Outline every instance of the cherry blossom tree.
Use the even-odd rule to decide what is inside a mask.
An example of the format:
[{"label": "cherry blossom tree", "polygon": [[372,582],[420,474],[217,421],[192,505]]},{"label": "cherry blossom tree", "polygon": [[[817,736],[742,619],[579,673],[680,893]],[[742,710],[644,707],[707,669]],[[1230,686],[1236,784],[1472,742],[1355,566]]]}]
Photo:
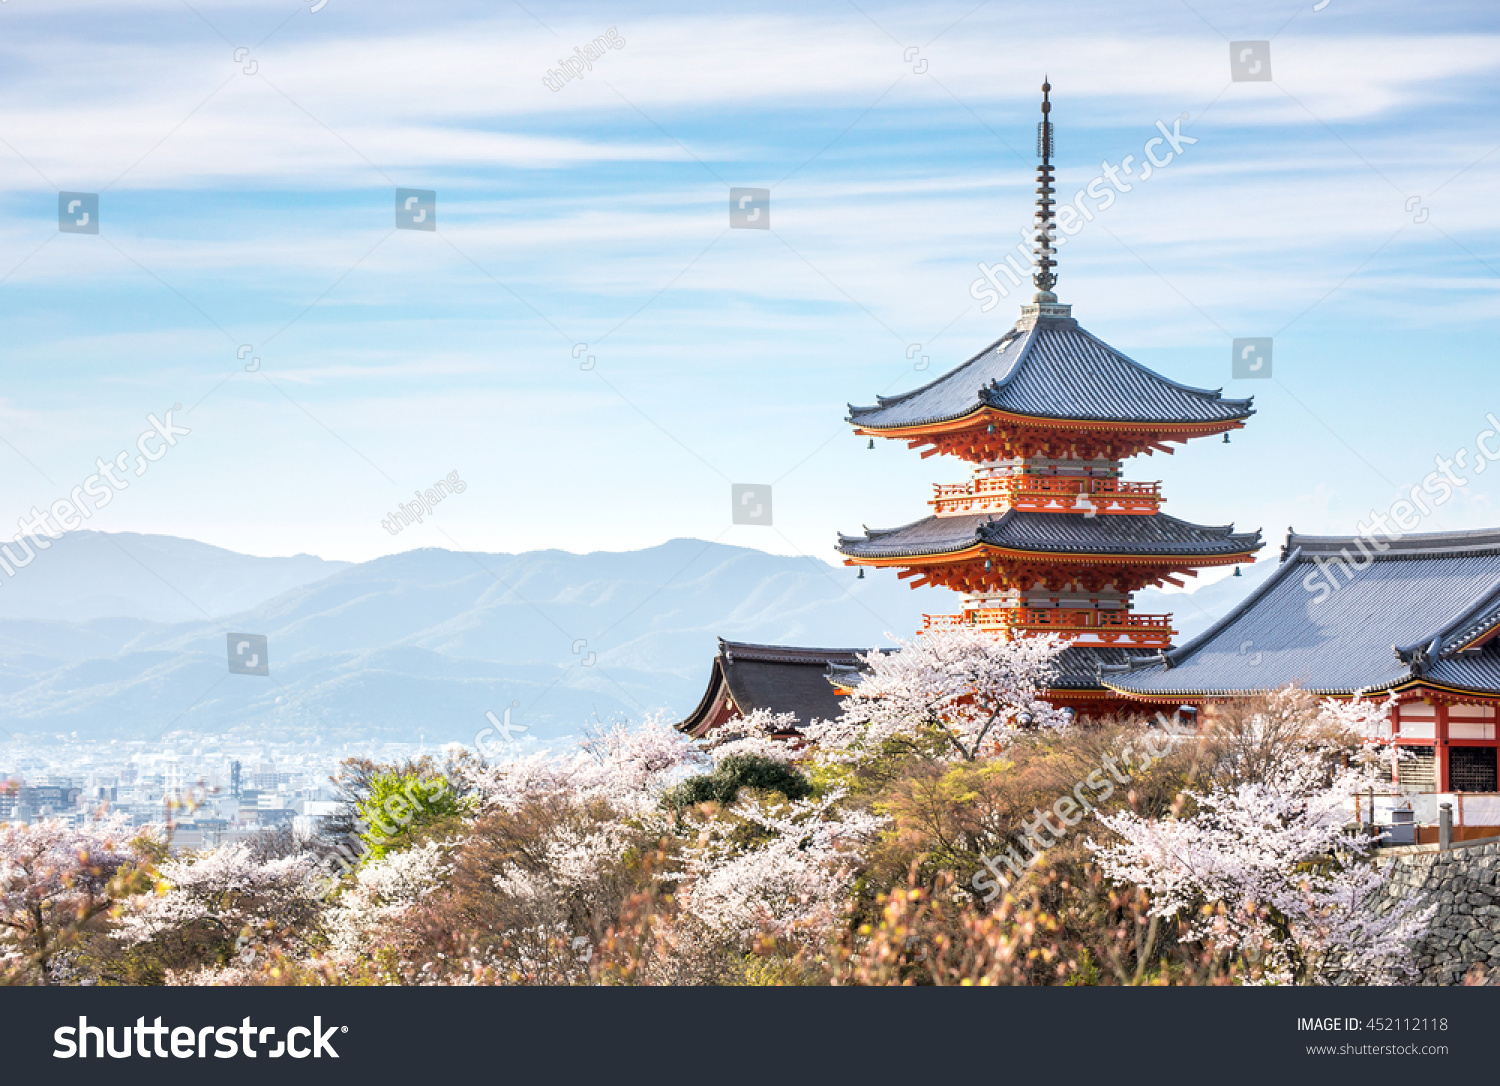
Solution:
[{"label": "cherry blossom tree", "polygon": [[336,958],[353,961],[386,943],[401,921],[421,900],[439,887],[448,871],[448,846],[438,842],[430,841],[399,851],[389,852],[360,866],[351,884],[328,911],[325,921],[331,951]]},{"label": "cherry blossom tree", "polygon": [[[555,815],[544,835],[531,848],[511,849],[490,877],[499,916],[507,918],[502,970],[541,983],[576,983],[586,978],[594,946],[617,916],[627,896],[643,882],[632,858],[648,852],[659,842],[664,823],[651,818],[657,832],[644,829],[636,818],[612,816],[597,804],[550,805]],[[509,827],[494,822],[482,828],[503,834]]]},{"label": "cherry blossom tree", "polygon": [[688,849],[683,870],[671,876],[679,881],[679,898],[685,910],[712,930],[748,942],[761,933],[796,942],[817,941],[839,921],[867,847],[887,820],[864,810],[843,808],[844,793],[836,790],[823,797],[770,806],[753,799],[744,800],[731,811],[706,823],[697,841]]},{"label": "cherry blossom tree", "polygon": [[59,819],[26,824],[0,823],[0,976],[31,978],[42,984],[53,983],[52,968],[55,957],[75,940],[79,933],[112,907],[118,898],[131,890],[123,876],[142,857],[129,842],[132,833],[125,819],[118,817],[75,825]]},{"label": "cherry blossom tree", "polygon": [[578,754],[515,761],[484,769],[476,783],[491,816],[479,823],[500,858],[490,880],[511,922],[506,932],[512,968],[565,983],[586,971],[573,944],[601,936],[640,876],[638,856],[660,849],[668,868],[646,877],[673,888],[680,915],[667,926],[683,940],[725,939],[746,947],[757,934],[795,941],[818,940],[836,920],[882,818],[847,806],[842,791],[804,801],[768,802],[747,795],[736,802],[691,811],[669,810],[664,798],[674,785],[736,756],[760,756],[785,764],[795,753],[786,741],[773,738],[796,728],[792,715],[758,712],[726,725],[706,742],[696,742],[657,719],[635,730],[618,727],[587,739]]},{"label": "cherry blossom tree", "polygon": [[1027,728],[1064,726],[1071,716],[1047,704],[1040,695],[1066,642],[1054,635],[1030,636],[1006,640],[975,629],[962,627],[930,631],[892,653],[873,652],[862,658],[866,673],[847,700],[841,718],[832,722],[814,722],[804,731],[808,741],[817,745],[820,758],[859,764],[893,750],[927,754],[946,761],[973,761],[999,752],[1016,732]]},{"label": "cherry blossom tree", "polygon": [[576,751],[561,756],[542,753],[494,765],[465,769],[465,782],[480,796],[480,808],[512,809],[546,797],[564,796],[579,799],[599,799],[635,811],[655,805],[661,793],[686,776],[712,769],[712,760],[698,745],[657,714],[633,728],[619,722],[583,740]]},{"label": "cherry blossom tree", "polygon": [[663,806],[663,796],[686,777],[712,770],[714,762],[699,744],[657,715],[632,728],[618,723],[591,733],[572,752],[542,753],[497,764],[467,768],[466,782],[480,799],[469,836],[461,842],[455,881],[466,915],[484,916],[487,963],[500,975],[536,983],[572,983],[588,975],[590,949],[614,921],[625,898],[651,881],[639,868],[672,831],[672,816]]},{"label": "cherry blossom tree", "polygon": [[1377,735],[1385,706],[1363,700],[1315,703],[1304,691],[1289,690],[1270,696],[1263,711],[1251,714],[1221,751],[1218,779],[1205,788],[1183,793],[1175,816],[1150,821],[1128,810],[1099,818],[1119,840],[1087,843],[1108,879],[1145,888],[1151,899],[1150,916],[1185,919],[1187,939],[1201,942],[1227,958],[1240,960],[1264,981],[1275,983],[1322,983],[1336,975],[1343,983],[1391,983],[1411,972],[1409,944],[1425,928],[1432,911],[1411,896],[1379,911],[1371,905],[1385,878],[1370,862],[1375,837],[1350,831],[1353,795],[1387,779],[1382,757],[1369,745],[1348,756],[1350,740]]},{"label": "cherry blossom tree", "polygon": [[249,960],[265,948],[305,942],[319,910],[318,882],[312,876],[316,860],[310,853],[258,861],[246,843],[238,842],[173,858],[159,864],[157,892],[131,899],[121,916],[116,937],[128,945],[153,944],[168,967],[183,968],[233,957]]},{"label": "cherry blossom tree", "polygon": [[727,758],[739,755],[750,755],[785,763],[795,761],[802,745],[796,737],[800,731],[799,720],[793,712],[775,713],[760,707],[747,715],[729,720],[710,731],[700,744],[717,765]]}]

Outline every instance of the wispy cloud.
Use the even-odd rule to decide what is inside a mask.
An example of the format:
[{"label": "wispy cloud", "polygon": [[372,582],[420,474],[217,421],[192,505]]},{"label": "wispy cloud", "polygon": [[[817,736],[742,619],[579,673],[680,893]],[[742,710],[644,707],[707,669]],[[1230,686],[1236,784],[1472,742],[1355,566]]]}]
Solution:
[{"label": "wispy cloud", "polygon": [[[1137,474],[1167,476],[1177,516],[1273,526],[1291,508],[1331,529],[1384,485],[1362,459],[1397,477],[1442,447],[1454,388],[1486,386],[1500,266],[1494,86],[1500,31],[1484,13],[1335,2],[1317,15],[1220,3],[1080,4],[1066,10],[1001,4],[739,7],[729,16],[578,4],[535,10],[464,3],[262,3],[9,0],[0,10],[0,275],[9,385],[0,434],[60,478],[108,453],[144,410],[202,400],[192,452],[152,475],[107,526],[196,533],[222,545],[364,557],[392,544],[375,526],[390,489],[361,456],[402,481],[460,467],[482,497],[467,505],[464,545],[504,551],[542,545],[623,546],[726,530],[722,472],[750,481],[778,478],[779,532],[739,540],[785,551],[791,539],[825,559],[834,529],[915,520],[929,481],[962,469],[863,446],[841,431],[844,404],[917,384],[996,337],[1013,318],[1013,302],[985,315],[968,291],[977,267],[1014,245],[1031,212],[1030,154],[1042,71],[1055,86],[1061,187],[1068,196],[1184,111],[1197,144],[1156,181],[1136,187],[1063,249],[1062,291],[1091,329],[1186,382],[1228,384],[1228,335],[1279,334],[1277,382],[1237,383],[1262,409],[1234,446],[1140,464]],[[613,25],[628,43],[559,93],[541,83],[547,67]],[[103,236],[57,235],[55,186],[102,193]],[[1271,38],[1275,83],[1231,83],[1226,37]],[[727,185],[771,187],[772,232],[728,230]],[[437,189],[439,233],[393,230],[393,186]],[[32,471],[0,445],[0,513],[50,498]],[[923,373],[906,356],[911,343],[932,361]],[[1315,497],[1333,477],[1340,503]],[[264,364],[245,372],[242,343]],[[1410,387],[1415,358],[1431,378]]]}]

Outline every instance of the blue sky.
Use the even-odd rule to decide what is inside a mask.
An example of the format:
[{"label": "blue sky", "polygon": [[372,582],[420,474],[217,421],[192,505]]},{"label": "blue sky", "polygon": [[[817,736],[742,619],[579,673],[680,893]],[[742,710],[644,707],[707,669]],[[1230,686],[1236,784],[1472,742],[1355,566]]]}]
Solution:
[{"label": "blue sky", "polygon": [[[1434,457],[1471,444],[1500,404],[1496,351],[1500,246],[1497,11],[1486,5],[1378,3],[990,3],[737,5],[730,14],[662,4],[362,3],[9,0],[0,11],[0,439],[0,524],[64,496],[170,407],[191,431],[87,526],[186,536],[248,553],[362,559],[412,548],[627,550],[686,535],[831,560],[835,533],[919,518],[933,482],[962,479],[966,468],[885,445],[872,452],[841,422],[845,407],[920,384],[996,339],[1016,317],[1017,294],[986,313],[969,291],[979,263],[1000,261],[1029,217],[1038,86],[1045,71],[1054,85],[1060,188],[1068,195],[1186,113],[1182,157],[1118,199],[1063,248],[1058,292],[1089,330],[1176,380],[1256,397],[1258,413],[1242,435],[1133,463],[1128,477],[1165,480],[1169,512],[1194,521],[1264,528],[1275,550],[1286,528],[1341,534],[1432,471]],[[1476,477],[1422,526],[1442,530],[1500,524],[1500,471]],[[391,536],[380,524],[404,497],[455,471],[468,485],[427,523]],[[557,92],[542,83],[549,67],[613,27],[625,44]],[[1274,379],[1230,380],[1231,338],[1274,336]],[[729,186],[771,188],[771,231],[728,229]],[[100,234],[58,233],[57,190],[101,192]],[[437,190],[437,232],[393,229],[396,186]],[[730,485],[774,484],[773,527],[731,525]],[[1273,82],[1231,81],[1230,40],[1269,40]]]}]

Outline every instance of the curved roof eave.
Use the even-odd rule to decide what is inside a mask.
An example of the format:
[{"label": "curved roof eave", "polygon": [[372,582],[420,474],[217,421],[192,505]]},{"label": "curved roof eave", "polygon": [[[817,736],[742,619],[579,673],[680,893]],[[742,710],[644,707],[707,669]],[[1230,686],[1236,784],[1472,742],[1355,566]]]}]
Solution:
[{"label": "curved roof eave", "polygon": [[[1046,556],[1077,555],[1089,561],[1143,560],[1153,562],[1233,560],[1242,555],[1248,560],[1265,545],[1259,531],[1235,534],[1232,526],[1202,526],[1157,512],[1149,518],[1155,524],[1168,524],[1175,535],[1153,538],[1131,538],[1132,518],[1077,519],[1076,523],[1054,522],[1056,514],[1023,512],[1011,509],[998,516],[982,513],[950,518],[931,516],[891,529],[866,530],[864,537],[840,535],[836,550],[854,559],[899,561],[906,558],[958,555],[982,547],[997,553]],[[1039,523],[1052,527],[1090,529],[1084,536],[1026,537]],[[1008,539],[1004,533],[1013,523],[1022,523],[1019,536]],[[894,544],[886,543],[879,554],[868,550],[896,536]],[[1097,535],[1105,527],[1123,533],[1111,539],[1111,532]],[[901,542],[902,533],[909,533],[909,542]]]},{"label": "curved roof eave", "polygon": [[[1208,698],[1254,697],[1268,693],[1274,688],[1254,688],[1223,690],[1192,689],[1138,690],[1122,686],[1107,680],[1101,680],[1103,686],[1112,691],[1137,700]],[[1393,682],[1354,690],[1334,688],[1301,687],[1310,693],[1324,697],[1348,697],[1376,695],[1409,683],[1409,679],[1404,678]]]},{"label": "curved roof eave", "polygon": [[[993,410],[1000,410],[1016,417],[1061,422],[1072,422],[1082,424],[1103,424],[1119,426],[1213,426],[1247,419],[1256,412],[1253,408],[1246,410],[1244,414],[1227,416],[1215,419],[1192,420],[1132,417],[1127,419],[1083,418],[1066,415],[1055,415],[1021,411],[1014,408],[1003,407],[983,401],[985,397],[992,395],[991,390],[981,390],[981,407],[989,407]],[[1232,403],[1237,401],[1224,401],[1220,403]]]}]

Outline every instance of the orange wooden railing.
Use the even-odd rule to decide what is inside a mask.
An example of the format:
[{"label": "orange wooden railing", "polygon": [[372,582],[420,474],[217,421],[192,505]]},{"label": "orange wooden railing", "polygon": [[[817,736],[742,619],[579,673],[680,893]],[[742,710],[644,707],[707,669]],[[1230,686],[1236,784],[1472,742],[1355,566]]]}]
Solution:
[{"label": "orange wooden railing", "polygon": [[1171,626],[1171,616],[1163,614],[1138,614],[1122,610],[1070,608],[981,608],[954,615],[924,615],[924,630],[969,626],[1010,636],[1029,633],[1055,633],[1071,639],[1083,638],[1108,644],[1121,643],[1152,646],[1168,646],[1176,632]]},{"label": "orange wooden railing", "polygon": [[963,484],[936,484],[932,505],[939,514],[963,513],[998,508],[1013,508],[1030,511],[1071,511],[1101,514],[1149,514],[1158,511],[1162,500],[1159,483],[1138,483],[1109,478],[1082,476],[1045,476],[1032,474],[980,478]]}]

